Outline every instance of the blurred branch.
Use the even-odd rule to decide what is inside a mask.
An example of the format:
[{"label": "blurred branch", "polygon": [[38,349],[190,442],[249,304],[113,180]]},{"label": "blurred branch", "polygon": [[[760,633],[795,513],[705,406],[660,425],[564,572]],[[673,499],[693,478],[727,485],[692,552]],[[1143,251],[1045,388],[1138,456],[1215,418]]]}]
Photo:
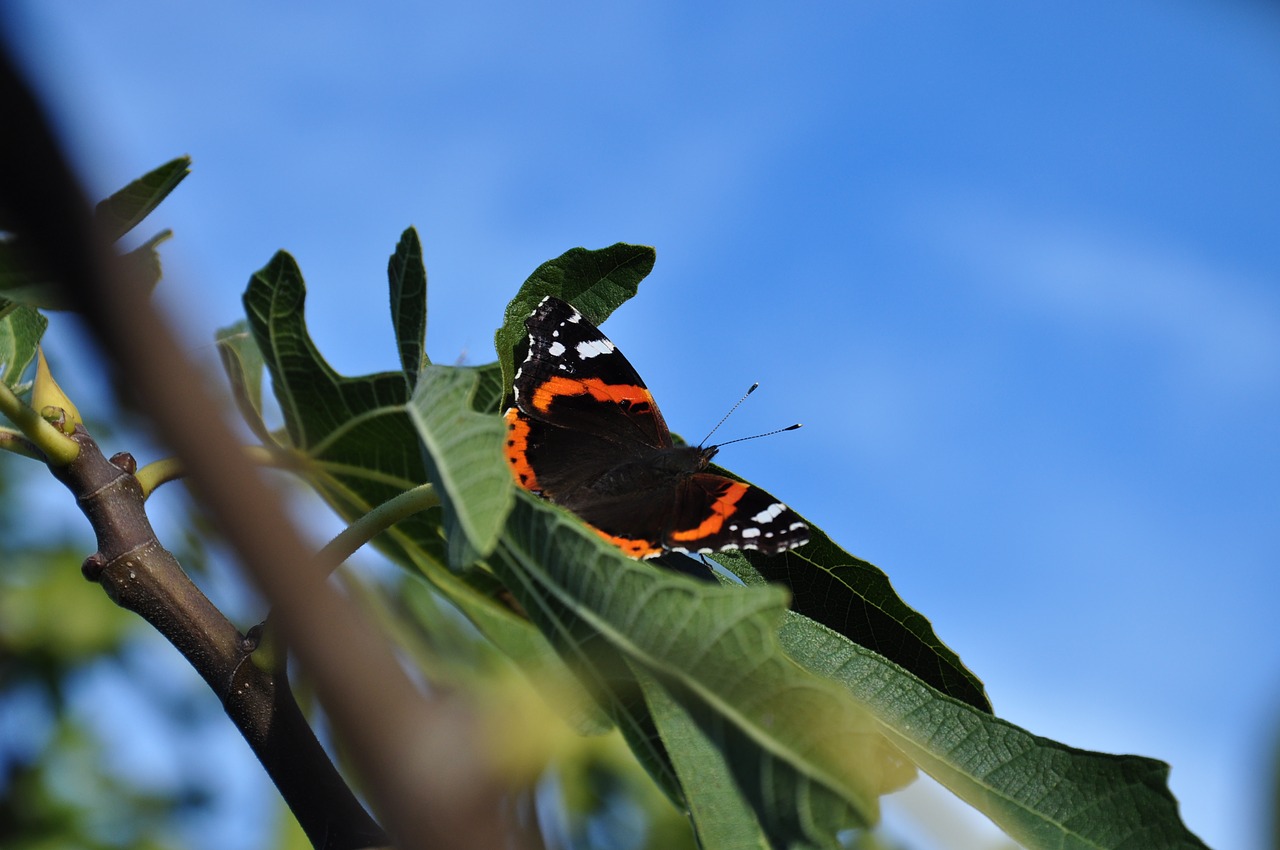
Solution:
[{"label": "blurred branch", "polygon": [[[503,845],[499,809],[504,790],[482,761],[471,714],[456,701],[429,700],[416,690],[384,641],[329,584],[316,579],[313,558],[276,497],[247,460],[198,374],[140,286],[120,277],[109,248],[92,228],[88,204],[42,112],[5,50],[0,53],[0,111],[8,129],[0,137],[0,217],[30,241],[34,260],[62,285],[68,301],[77,306],[125,388],[186,466],[192,490],[242,559],[245,570],[273,606],[273,617],[291,650],[313,681],[334,727],[352,757],[374,803],[401,847],[481,849]],[[255,665],[235,663],[238,632],[201,596],[192,596],[179,567],[155,541],[141,507],[141,491],[133,475],[103,459],[83,433],[76,435],[84,456],[58,477],[86,498],[95,481],[107,490],[80,503],[99,534],[100,552],[86,561],[86,570],[125,601],[137,592],[155,596],[136,600],[197,667],[205,666],[211,686],[228,686]],[[268,714],[266,768],[280,785],[281,760],[293,758],[293,749],[273,737],[293,731],[271,725],[283,715],[276,699],[256,706]],[[335,846],[332,836],[308,833],[316,846]],[[271,687],[273,698],[288,689]]]},{"label": "blurred branch", "polygon": [[[149,498],[157,488],[166,483],[186,477],[186,469],[180,458],[165,458],[150,463],[138,469],[136,475],[144,493],[144,499]],[[260,446],[246,446],[241,449],[251,461],[257,465],[284,468],[289,468],[290,461]]]}]

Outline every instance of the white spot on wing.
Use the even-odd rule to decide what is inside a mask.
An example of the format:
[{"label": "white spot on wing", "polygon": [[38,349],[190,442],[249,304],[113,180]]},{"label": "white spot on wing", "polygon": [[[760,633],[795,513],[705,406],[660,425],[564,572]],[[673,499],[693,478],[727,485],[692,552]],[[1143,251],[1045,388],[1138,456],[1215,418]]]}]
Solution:
[{"label": "white spot on wing", "polygon": [[577,344],[576,350],[580,358],[585,360],[593,358],[597,356],[612,353],[615,349],[613,343],[606,339],[600,339],[583,341]]},{"label": "white spot on wing", "polygon": [[549,346],[548,351],[551,356],[556,357],[560,357],[566,350],[565,346],[560,341],[555,341]]},{"label": "white spot on wing", "polygon": [[758,537],[761,533],[760,529],[756,528],[746,528],[741,531],[741,536],[748,539]]},{"label": "white spot on wing", "polygon": [[786,508],[784,504],[780,503],[774,503],[767,508],[756,515],[752,518],[754,522],[762,524],[771,522],[781,514]]}]

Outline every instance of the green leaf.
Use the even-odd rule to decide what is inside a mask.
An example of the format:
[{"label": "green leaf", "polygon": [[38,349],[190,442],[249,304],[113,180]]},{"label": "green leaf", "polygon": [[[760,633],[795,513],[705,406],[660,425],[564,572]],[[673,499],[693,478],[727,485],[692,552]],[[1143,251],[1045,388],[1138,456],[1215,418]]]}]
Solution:
[{"label": "green leaf", "polygon": [[[225,333],[224,361],[247,417],[261,419],[260,370],[267,368],[286,423],[277,445],[341,515],[350,519],[429,479],[441,503],[393,527],[373,542],[394,560],[421,575],[525,671],[531,682],[586,730],[607,726],[585,692],[595,697],[659,785],[690,811],[704,847],[837,847],[839,833],[874,822],[878,795],[901,784],[909,772],[903,753],[1030,848],[1204,847],[1180,822],[1161,762],[1075,750],[993,718],[981,683],[934,634],[930,623],[899,600],[882,571],[846,553],[815,529],[813,543],[780,556],[727,555],[721,560],[754,587],[719,587],[628,560],[570,515],[513,487],[501,459],[501,408],[528,312],[547,293],[567,298],[596,323],[632,294],[653,263],[652,249],[621,245],[600,251],[574,250],[539,268],[513,300],[496,338],[500,362],[469,369],[430,366],[425,359],[425,274],[416,233],[408,230],[388,264],[401,371],[356,377],[340,376],[324,361],[306,331],[302,274],[283,252],[253,278],[245,297],[251,341]],[[450,569],[491,549],[487,557],[467,570]],[[420,617],[440,617],[435,606],[420,606]]]},{"label": "green leaf", "polygon": [[[154,210],[190,171],[190,158],[184,156],[169,162],[134,181],[97,205],[95,212],[95,223],[107,239],[113,242],[119,240]],[[49,280],[43,270],[33,265],[24,254],[22,238],[12,237],[0,240],[0,291],[6,300],[52,310],[74,309],[75,305],[67,301],[60,286]],[[151,290],[161,278],[161,266],[156,247],[172,236],[171,231],[165,230],[120,257],[120,273]]]},{"label": "green leaf", "polygon": [[159,205],[164,199],[190,172],[191,158],[183,155],[155,169],[126,186],[98,204],[95,211],[95,223],[108,240],[116,241],[129,232]]},{"label": "green leaf", "polygon": [[[74,310],[74,305],[66,299],[61,287],[48,278],[42,270],[27,261],[22,249],[22,241],[16,237],[0,241],[0,292],[6,297],[0,300],[10,303],[21,303],[48,310]],[[162,268],[157,246],[172,237],[172,231],[164,230],[134,249],[116,257],[117,269],[122,278],[140,285],[148,291],[152,290],[162,277]]]},{"label": "green leaf", "polygon": [[524,322],[544,296],[552,295],[571,303],[591,322],[598,325],[617,307],[636,294],[639,283],[652,270],[657,255],[652,247],[618,243],[607,248],[596,250],[577,248],[541,265],[526,281],[506,308],[503,324],[495,334],[495,344],[502,371],[504,387],[510,387],[514,376],[514,351],[527,337]]},{"label": "green leaf", "polygon": [[157,247],[172,237],[172,231],[166,229],[131,251],[120,256],[120,269],[125,278],[140,285],[148,291],[153,290],[162,277],[162,266]]},{"label": "green leaf", "polygon": [[63,310],[71,308],[61,288],[48,279],[46,275],[31,264],[23,248],[23,241],[17,237],[0,238],[0,296],[0,313],[5,311],[5,304],[23,304],[44,309]]},{"label": "green leaf", "polygon": [[[101,654],[117,651],[130,633],[136,633],[141,623],[124,609],[103,604],[101,588],[85,581],[78,568],[84,555],[75,548],[24,549],[16,547],[6,553],[0,589],[0,644],[6,655],[6,677],[33,663],[46,667],[91,662]],[[25,664],[15,663],[25,657]]]},{"label": "green leaf", "polygon": [[224,370],[231,384],[234,399],[243,418],[253,432],[265,445],[272,446],[278,445],[265,422],[263,411],[262,381],[264,369],[264,362],[261,350],[250,333],[247,322],[242,320],[230,326],[218,330],[215,339]]},{"label": "green leaf", "polygon": [[[340,516],[350,521],[429,479],[422,442],[409,411],[409,387],[401,371],[348,378],[335,372],[320,354],[307,332],[304,309],[306,292],[302,275],[292,257],[280,251],[267,266],[252,277],[244,295],[250,339],[238,339],[234,328],[223,333],[223,363],[256,418],[261,414],[260,391],[251,379],[256,349],[272,378],[272,388],[286,422],[272,445],[290,456],[291,466],[306,479]],[[375,546],[394,562],[426,579],[490,640],[521,665],[533,684],[554,704],[566,709],[567,718],[584,731],[600,731],[608,724],[542,636],[500,598],[499,588],[448,569],[441,506],[410,516],[373,540]],[[496,366],[458,372],[493,373]],[[434,399],[424,394],[422,404],[433,408]],[[501,465],[501,452],[494,448],[494,460]],[[446,398],[442,411],[458,400]],[[449,380],[439,386],[448,395]],[[453,388],[465,400],[467,393]]]},{"label": "green leaf", "polygon": [[684,793],[699,845],[704,850],[769,850],[770,845],[754,813],[737,788],[722,754],[702,732],[686,711],[651,677],[641,672],[637,675],[648,706]]},{"label": "green leaf", "polygon": [[390,300],[393,324],[402,368],[410,387],[416,383],[419,370],[429,362],[425,352],[425,336],[427,321],[427,277],[420,240],[416,228],[410,227],[403,234],[388,264],[388,274],[391,292]]},{"label": "green leaf", "polygon": [[[875,731],[870,717],[833,683],[802,671],[782,651],[776,633],[787,597],[773,588],[722,587],[681,577],[626,558],[566,513],[519,490],[505,536],[491,563],[519,601],[593,691],[608,696],[636,686],[621,679],[617,657],[655,677],[723,753],[733,777],[773,842],[780,847],[799,842],[835,847],[837,831],[868,826],[878,818],[878,795],[904,781],[903,764]],[[641,716],[628,704],[622,716],[613,715],[623,732],[644,730]]]},{"label": "green leaf", "polygon": [[852,556],[810,522],[811,543],[774,556],[748,550],[713,556],[747,583],[766,581],[784,585],[792,592],[792,609],[829,627],[858,644],[883,655],[941,691],[990,714],[991,707],[981,681],[961,663],[960,658],[935,635],[928,620],[903,602],[893,589],[886,574],[871,564]]},{"label": "green leaf", "polygon": [[[287,253],[281,252],[252,278],[244,296],[249,328],[272,379],[272,389],[284,416],[287,443],[316,490],[349,520],[428,480],[417,433],[406,409],[410,393],[402,372],[388,372],[356,377],[341,376],[326,362],[307,333],[304,311],[306,292],[300,269]],[[444,562],[445,550],[438,517],[425,513],[409,517],[398,525],[429,560]],[[391,539],[380,541],[404,564],[414,564],[414,558]]]},{"label": "green leaf", "polygon": [[33,308],[14,304],[0,319],[0,381],[16,393],[26,390],[22,382],[23,376],[36,357],[37,347],[48,324],[47,319]]},{"label": "green leaf", "polygon": [[1208,850],[1181,822],[1175,799],[1167,788],[1168,765],[1152,759],[1079,750],[1036,735],[940,693],[881,656],[855,644],[819,624],[793,613],[781,629],[781,640],[789,655],[810,670],[844,684],[876,716],[886,737],[927,773],[987,816],[1028,850],[1131,850],[1137,848]]},{"label": "green leaf", "polygon": [[427,453],[427,474],[439,491],[443,503],[447,533],[454,525],[465,535],[469,548],[482,557],[493,550],[512,503],[515,485],[503,458],[503,443],[506,438],[505,424],[499,417],[476,412],[472,405],[481,378],[477,369],[429,365],[423,369],[409,403],[409,413]]},{"label": "green leaf", "polygon": [[244,296],[248,326],[272,376],[272,387],[283,413],[292,447],[313,457],[350,465],[351,470],[374,469],[393,472],[398,479],[415,486],[426,480],[425,470],[411,452],[401,452],[393,461],[373,456],[378,450],[378,438],[401,447],[416,444],[403,409],[409,394],[402,372],[387,372],[358,377],[343,377],[333,370],[317,349],[307,331],[304,311],[306,292],[301,273],[292,257],[280,251],[265,268],[254,275]]},{"label": "green leaf", "polygon": [[497,361],[476,368],[477,384],[472,400],[472,409],[478,412],[497,415],[503,412],[502,403],[506,395],[506,391],[501,370]]}]

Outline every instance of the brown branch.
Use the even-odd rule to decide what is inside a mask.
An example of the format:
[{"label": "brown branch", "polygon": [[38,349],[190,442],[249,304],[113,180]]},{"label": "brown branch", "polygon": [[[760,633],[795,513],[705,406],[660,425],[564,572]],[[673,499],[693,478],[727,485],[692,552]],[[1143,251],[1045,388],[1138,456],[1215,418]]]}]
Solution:
[{"label": "brown branch", "polygon": [[[263,592],[290,650],[314,682],[322,704],[366,784],[371,800],[401,847],[493,849],[504,844],[498,812],[504,789],[480,758],[473,716],[459,702],[425,698],[407,678],[384,639],[329,585],[316,579],[308,547],[274,494],[243,455],[204,382],[141,288],[119,277],[113,253],[94,234],[87,202],[42,112],[4,51],[0,51],[0,112],[7,129],[0,138],[0,221],[26,238],[36,260],[62,285],[67,301],[77,305],[118,376],[118,385],[130,390],[163,439],[186,464],[192,489],[241,558],[247,574]],[[207,623],[208,614],[159,615],[156,620],[170,622],[199,653],[207,643],[185,632]],[[126,570],[117,591],[123,592],[132,582],[122,559],[153,552],[104,551],[101,568]],[[279,770],[279,762],[264,763],[268,770]]]},{"label": "brown branch", "polygon": [[108,461],[90,436],[80,427],[72,438],[82,447],[77,459],[63,467],[50,466],[51,471],[73,494],[97,536],[98,551],[86,559],[83,570],[87,579],[98,582],[115,603],[140,615],[176,647],[208,684],[267,771],[315,847],[348,850],[386,844],[388,838],[358,802],[315,737],[293,698],[284,669],[264,671],[249,658],[254,647],[190,580],[171,553],[160,544],[146,515],[142,488],[132,473],[137,466],[130,455],[120,454]]}]

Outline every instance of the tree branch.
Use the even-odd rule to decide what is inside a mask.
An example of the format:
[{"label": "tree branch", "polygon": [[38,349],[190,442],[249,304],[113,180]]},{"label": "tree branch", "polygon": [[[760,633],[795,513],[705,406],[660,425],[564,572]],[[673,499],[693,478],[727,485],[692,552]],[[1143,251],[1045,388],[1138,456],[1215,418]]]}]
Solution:
[{"label": "tree branch", "polygon": [[277,786],[313,845],[334,850],[349,850],[388,843],[386,835],[358,802],[320,745],[293,698],[284,668],[267,672],[248,659],[254,647],[190,580],[172,554],[160,544],[145,512],[142,488],[133,474],[134,459],[125,453],[106,460],[95,441],[80,427],[72,437],[81,447],[77,459],[62,467],[50,465],[50,470],[73,494],[97,536],[98,551],[86,559],[83,570],[87,579],[100,583],[111,600],[144,618],[178,649],[208,684]]}]

